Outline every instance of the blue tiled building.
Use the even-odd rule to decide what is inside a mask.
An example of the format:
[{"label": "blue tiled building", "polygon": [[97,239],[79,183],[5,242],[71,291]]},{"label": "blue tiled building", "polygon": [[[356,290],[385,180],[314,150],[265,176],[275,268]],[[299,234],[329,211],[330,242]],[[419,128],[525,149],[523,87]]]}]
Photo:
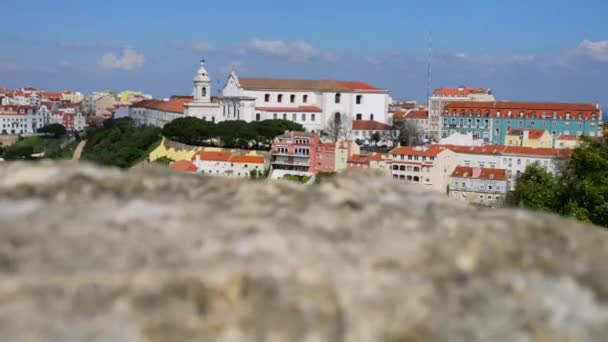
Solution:
[{"label": "blue tiled building", "polygon": [[446,137],[456,132],[461,133],[472,133],[474,139],[483,139],[485,143],[494,144],[504,144],[505,136],[509,129],[544,129],[552,135],[554,142],[560,135],[571,135],[602,136],[602,119],[601,106],[594,104],[510,102],[496,101],[498,102],[453,102],[445,106],[442,116],[442,137]]}]

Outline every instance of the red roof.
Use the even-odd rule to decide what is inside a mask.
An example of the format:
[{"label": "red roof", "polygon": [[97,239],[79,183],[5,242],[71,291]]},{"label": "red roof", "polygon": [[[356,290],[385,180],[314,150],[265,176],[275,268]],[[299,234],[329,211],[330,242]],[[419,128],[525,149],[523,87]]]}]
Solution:
[{"label": "red roof", "polygon": [[298,90],[321,91],[342,91],[347,92],[351,91],[370,92],[386,92],[364,82],[356,81],[315,80],[283,79],[253,78],[240,78],[239,82],[242,87],[246,89],[257,90]]},{"label": "red roof", "polygon": [[376,152],[372,154],[371,160],[378,161],[385,159],[387,156],[387,154],[385,153]]},{"label": "red roof", "polygon": [[371,155],[360,155],[354,154],[356,155],[352,155],[347,161],[348,163],[355,164],[369,164],[371,159]]},{"label": "red roof", "polygon": [[554,112],[559,120],[566,120],[566,114],[569,113],[572,120],[582,119],[587,120],[593,119],[595,113],[595,120],[601,120],[600,109],[599,105],[588,103],[561,103],[539,102],[516,102],[502,101],[486,102],[464,101],[462,102],[451,102],[444,107],[445,115],[452,116],[470,116],[471,111],[473,116],[479,115],[485,117],[497,117],[499,111],[502,117],[508,117],[508,113],[511,112],[513,118],[519,118],[522,112],[524,118],[542,118],[543,114],[547,118],[552,118]]},{"label": "red roof", "polygon": [[195,164],[194,165],[191,161],[185,160],[179,160],[181,161],[177,161],[170,164],[170,168],[178,170],[185,172],[196,172],[198,169]]},{"label": "red roof", "polygon": [[473,94],[491,94],[490,89],[486,88],[473,88],[461,87],[459,88],[441,88],[436,90],[433,94],[435,96],[449,96],[456,97],[463,96],[461,97],[467,96]]},{"label": "red roof", "polygon": [[579,137],[575,135],[561,135],[556,139],[559,140],[579,141]]},{"label": "red roof", "polygon": [[431,156],[435,157],[440,153],[448,149],[448,148],[443,146],[437,145],[433,145],[421,148],[415,147],[404,146],[402,147],[398,147],[388,152],[392,155],[408,155],[427,156]]},{"label": "red roof", "polygon": [[527,132],[528,130],[528,138],[530,139],[537,140],[541,138],[545,133],[547,131],[540,129],[509,129],[507,133],[507,135],[511,135],[522,136],[526,130]]},{"label": "red roof", "polygon": [[202,152],[198,152],[193,156],[192,160],[196,160],[196,156],[199,156],[200,160],[207,161],[222,161],[226,162],[230,161],[230,160],[232,156],[231,152],[227,151],[200,151]]},{"label": "red roof", "polygon": [[301,106],[297,107],[256,107],[256,110],[270,112],[320,112],[322,111],[320,107],[314,106]]},{"label": "red roof", "polygon": [[428,119],[428,110],[412,110],[406,113],[405,119]]},{"label": "red roof", "polygon": [[507,181],[507,176],[505,169],[481,168],[476,168],[464,166],[457,166],[450,177],[452,177],[478,179],[492,180],[496,180]]},{"label": "red roof", "polygon": [[161,111],[180,113],[184,113],[184,105],[187,103],[192,102],[192,96],[175,96],[166,101],[164,100],[144,100],[136,103],[132,105],[132,107],[139,108],[144,108],[153,109]]},{"label": "red roof", "polygon": [[352,129],[355,130],[387,130],[391,129],[391,126],[380,122],[368,120],[356,120],[352,122]]},{"label": "red roof", "polygon": [[230,160],[230,162],[235,163],[239,163],[258,164],[264,164],[266,159],[262,156],[246,155],[242,155],[240,156],[233,156]]},{"label": "red roof", "polygon": [[520,155],[552,157],[559,157],[561,158],[568,157],[571,151],[563,149],[547,148],[536,148],[516,146],[506,146],[502,154],[505,155]]}]

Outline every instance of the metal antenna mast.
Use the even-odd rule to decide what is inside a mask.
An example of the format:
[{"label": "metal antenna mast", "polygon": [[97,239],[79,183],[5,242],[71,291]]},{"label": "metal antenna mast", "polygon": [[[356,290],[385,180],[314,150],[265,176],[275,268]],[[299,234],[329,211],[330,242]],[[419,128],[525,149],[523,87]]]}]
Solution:
[{"label": "metal antenna mast", "polygon": [[431,86],[432,68],[431,70],[432,64],[432,32],[429,32],[428,49],[428,57],[427,78],[427,104],[430,99]]}]

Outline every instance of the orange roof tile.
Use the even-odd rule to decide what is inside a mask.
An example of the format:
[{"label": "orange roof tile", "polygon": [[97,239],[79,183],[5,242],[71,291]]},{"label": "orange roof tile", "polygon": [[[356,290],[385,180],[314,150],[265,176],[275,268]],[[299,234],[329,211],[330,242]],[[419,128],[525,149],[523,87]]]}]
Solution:
[{"label": "orange roof tile", "polygon": [[357,81],[314,80],[286,79],[254,78],[240,78],[239,82],[242,87],[246,89],[259,90],[300,90],[323,91],[342,91],[346,92],[351,91],[376,92],[387,92],[385,91],[363,82]]},{"label": "orange roof tile", "polygon": [[479,113],[484,117],[497,117],[499,111],[502,117],[508,117],[509,110],[514,118],[518,118],[522,112],[524,118],[540,118],[544,115],[548,118],[552,118],[554,111],[558,119],[563,120],[566,118],[566,114],[570,112],[570,119],[574,120],[578,119],[591,120],[595,114],[595,120],[601,120],[601,115],[599,115],[601,108],[597,105],[589,103],[561,103],[539,102],[518,102],[502,101],[486,102],[465,101],[461,102],[451,102],[444,107],[447,116],[469,116],[472,110],[474,117]]},{"label": "orange roof tile", "polygon": [[185,104],[193,101],[191,96],[175,96],[166,101],[164,100],[144,100],[136,103],[132,105],[132,107],[139,108],[147,108],[162,111],[179,113],[183,113]]},{"label": "orange roof tile", "polygon": [[481,168],[476,168],[464,166],[457,166],[451,175],[451,177],[466,178],[477,179],[494,180],[507,181],[507,176],[505,169]]},{"label": "orange roof tile", "polygon": [[385,153],[376,152],[372,154],[371,160],[378,161],[382,160],[387,158],[388,155]]},{"label": "orange roof tile", "polygon": [[392,155],[408,155],[427,156],[431,156],[435,157],[440,153],[448,149],[447,147],[438,145],[432,145],[427,147],[421,148],[405,146],[395,148],[389,152]]},{"label": "orange roof tile", "polygon": [[407,112],[404,118],[407,119],[428,119],[428,110],[412,110],[408,112]]},{"label": "orange roof tile", "polygon": [[559,140],[577,141],[579,140],[579,137],[575,135],[561,135],[556,139]]},{"label": "orange roof tile", "polygon": [[256,107],[256,110],[270,112],[320,112],[322,111],[320,107],[314,106],[301,106],[297,107]]},{"label": "orange roof tile", "polygon": [[231,152],[227,151],[200,151],[202,152],[198,152],[193,156],[192,160],[196,160],[196,156],[199,156],[200,160],[207,161],[223,161],[227,162],[231,159],[232,155]]},{"label": "orange roof tile", "polygon": [[436,90],[433,94],[435,96],[451,96],[456,97],[460,96],[464,97],[473,94],[491,94],[490,89],[486,88],[473,88],[462,87],[458,88],[441,88]]},{"label": "orange roof tile", "polygon": [[352,129],[355,130],[387,130],[391,129],[391,126],[380,122],[368,120],[356,120],[352,122]]},{"label": "orange roof tile", "polygon": [[354,154],[356,155],[352,155],[347,161],[347,163],[358,164],[369,164],[371,159],[371,155],[360,155]]},{"label": "orange roof tile", "polygon": [[246,155],[242,155],[240,156],[234,156],[230,158],[230,162],[235,163],[239,163],[258,164],[264,164],[266,159],[262,156]]},{"label": "orange roof tile", "polygon": [[194,165],[191,161],[185,160],[179,160],[181,161],[177,161],[170,164],[170,168],[178,170],[185,172],[196,172],[198,169],[195,164]]},{"label": "orange roof tile", "polygon": [[522,136],[526,130],[527,132],[528,130],[528,138],[533,140],[537,140],[541,138],[545,133],[547,131],[540,129],[509,129],[507,133],[507,135],[516,136]]}]

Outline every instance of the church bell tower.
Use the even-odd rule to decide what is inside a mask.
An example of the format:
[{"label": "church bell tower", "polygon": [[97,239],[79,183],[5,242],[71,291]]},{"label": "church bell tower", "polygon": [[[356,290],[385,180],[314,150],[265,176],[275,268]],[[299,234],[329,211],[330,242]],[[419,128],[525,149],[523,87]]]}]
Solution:
[{"label": "church bell tower", "polygon": [[208,73],[204,66],[205,62],[205,59],[201,59],[200,68],[195,76],[193,81],[194,85],[193,102],[196,103],[211,103],[211,81],[209,77]]}]

